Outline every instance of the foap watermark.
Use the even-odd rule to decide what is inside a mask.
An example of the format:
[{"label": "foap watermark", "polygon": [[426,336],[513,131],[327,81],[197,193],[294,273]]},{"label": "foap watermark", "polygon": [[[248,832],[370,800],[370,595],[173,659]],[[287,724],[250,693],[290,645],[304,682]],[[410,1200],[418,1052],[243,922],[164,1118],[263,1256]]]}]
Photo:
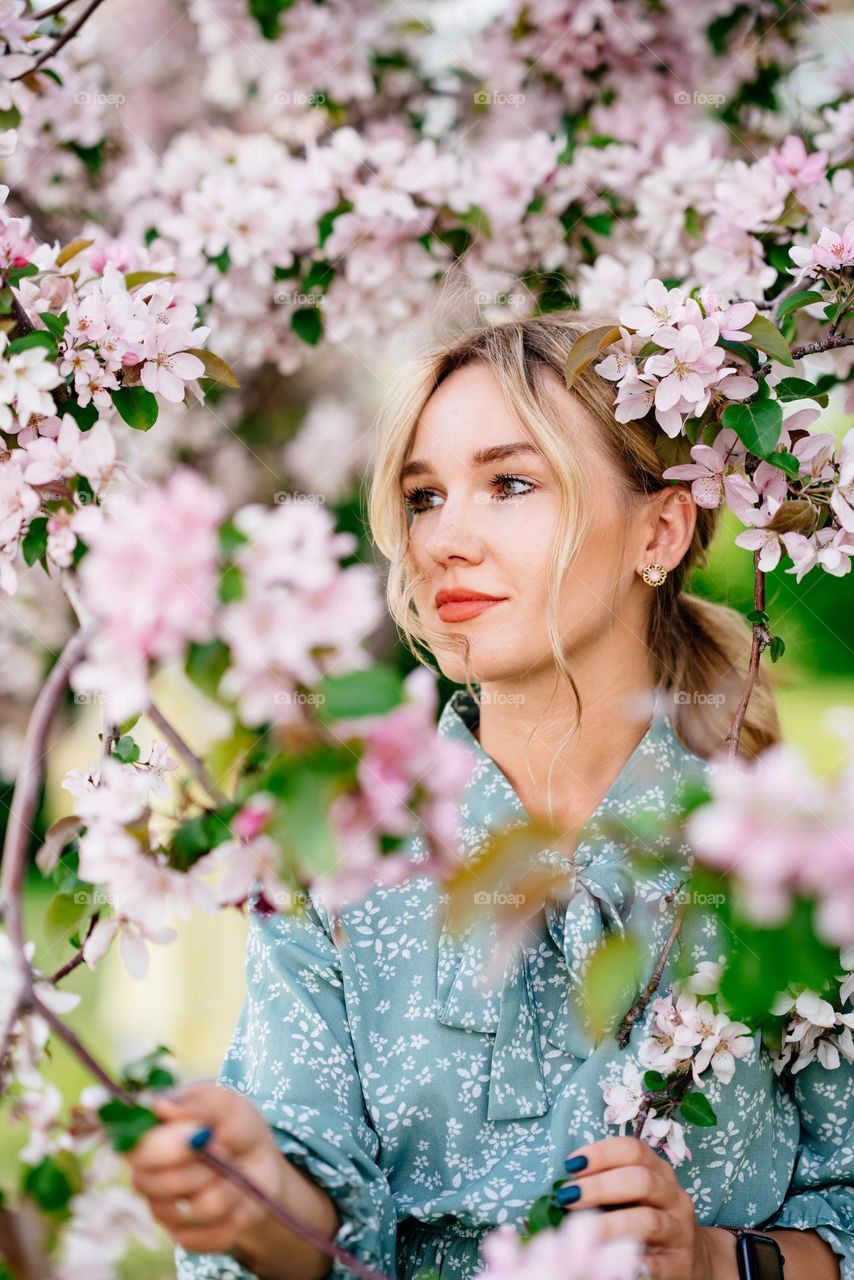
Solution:
[{"label": "foap watermark", "polygon": [[74,691],[73,700],[75,704],[84,705],[88,704],[109,707],[121,701],[120,696],[106,692],[92,690],[94,691]]},{"label": "foap watermark", "polygon": [[481,690],[478,700],[479,705],[520,705],[525,702],[526,696],[520,692],[487,691]]},{"label": "foap watermark", "polygon": [[106,93],[98,91],[81,91],[73,93],[73,102],[78,105],[95,106],[123,106],[126,101],[126,95],[119,93]]},{"label": "foap watermark", "polygon": [[696,90],[692,92],[682,90],[674,92],[673,100],[676,105],[692,105],[721,107],[726,101],[726,95],[718,93],[708,93]]},{"label": "foap watermark", "polygon": [[273,303],[279,305],[292,306],[296,308],[308,308],[315,307],[322,310],[326,305],[327,300],[325,294],[312,292],[305,293],[298,290],[285,290],[273,294]]},{"label": "foap watermark", "polygon": [[526,900],[526,895],[519,893],[510,893],[497,891],[478,891],[473,894],[473,901],[475,905],[483,906],[490,905],[498,905],[521,906]]},{"label": "foap watermark", "polygon": [[724,693],[712,693],[695,690],[676,690],[673,694],[673,701],[680,705],[709,705],[717,707],[724,705],[726,700]]},{"label": "foap watermark", "polygon": [[521,312],[528,307],[528,299],[525,294],[517,291],[499,291],[476,291],[473,296],[473,300],[478,307],[504,307],[512,311]]},{"label": "foap watermark", "polygon": [[321,505],[326,503],[326,495],[319,493],[310,493],[283,491],[277,491],[273,496],[273,500],[276,505],[292,503],[310,505],[317,504]]},{"label": "foap watermark", "polygon": [[682,905],[693,906],[722,906],[726,900],[724,894],[709,893],[696,891],[687,891],[683,890],[674,895],[673,901]]},{"label": "foap watermark", "polygon": [[510,93],[501,91],[479,90],[473,94],[473,102],[477,107],[494,106],[501,106],[520,107],[526,100],[526,95],[522,93]]},{"label": "foap watermark", "polygon": [[280,690],[275,693],[274,700],[278,705],[302,705],[319,706],[324,704],[326,700],[326,695],[321,693],[307,692],[296,690]]},{"label": "foap watermark", "polygon": [[305,107],[316,107],[325,106],[328,97],[322,92],[314,92],[308,93],[297,90],[281,90],[273,93],[273,102],[278,105]]}]

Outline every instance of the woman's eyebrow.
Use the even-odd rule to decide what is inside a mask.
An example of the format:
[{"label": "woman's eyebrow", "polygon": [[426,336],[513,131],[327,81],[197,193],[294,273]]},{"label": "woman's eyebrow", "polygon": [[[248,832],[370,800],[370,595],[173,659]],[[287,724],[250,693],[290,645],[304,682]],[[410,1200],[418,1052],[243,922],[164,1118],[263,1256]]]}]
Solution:
[{"label": "woman's eyebrow", "polygon": [[[470,465],[473,469],[505,458],[523,453],[532,453],[540,457],[542,456],[541,450],[529,443],[520,441],[486,447],[475,451],[470,458]],[[402,467],[399,478],[401,482],[411,476],[422,475],[431,473],[433,469],[427,460],[412,460]]]}]

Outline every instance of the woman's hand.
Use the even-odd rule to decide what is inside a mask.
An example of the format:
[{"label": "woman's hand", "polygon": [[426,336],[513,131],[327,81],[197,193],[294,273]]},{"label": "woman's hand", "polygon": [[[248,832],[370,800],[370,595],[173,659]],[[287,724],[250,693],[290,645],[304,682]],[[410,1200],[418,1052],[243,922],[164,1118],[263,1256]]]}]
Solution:
[{"label": "woman's hand", "polygon": [[601,1239],[633,1239],[645,1246],[644,1261],[652,1280],[713,1280],[711,1232],[697,1223],[692,1199],[677,1181],[673,1167],[640,1139],[627,1136],[615,1136],[578,1148],[570,1154],[587,1158],[586,1168],[571,1175],[569,1185],[578,1187],[580,1194],[568,1207],[588,1208],[620,1205],[599,1217]]},{"label": "woman's hand", "polygon": [[266,1216],[266,1210],[234,1184],[203,1163],[188,1144],[189,1137],[204,1127],[213,1132],[204,1148],[232,1163],[278,1201],[284,1160],[262,1115],[248,1099],[225,1087],[205,1082],[183,1087],[171,1098],[159,1097],[148,1104],[163,1123],[148,1131],[128,1155],[133,1187],[148,1200],[153,1216],[162,1223],[176,1243],[194,1252],[229,1252]]}]

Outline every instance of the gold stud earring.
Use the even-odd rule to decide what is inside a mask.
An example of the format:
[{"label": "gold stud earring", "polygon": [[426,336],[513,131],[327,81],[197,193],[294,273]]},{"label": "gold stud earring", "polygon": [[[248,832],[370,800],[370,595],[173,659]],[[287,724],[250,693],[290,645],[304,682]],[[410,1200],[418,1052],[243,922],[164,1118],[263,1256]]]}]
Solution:
[{"label": "gold stud earring", "polygon": [[661,586],[664,582],[667,576],[667,571],[661,564],[653,563],[648,565],[643,569],[642,574],[643,580],[649,585],[655,587]]}]

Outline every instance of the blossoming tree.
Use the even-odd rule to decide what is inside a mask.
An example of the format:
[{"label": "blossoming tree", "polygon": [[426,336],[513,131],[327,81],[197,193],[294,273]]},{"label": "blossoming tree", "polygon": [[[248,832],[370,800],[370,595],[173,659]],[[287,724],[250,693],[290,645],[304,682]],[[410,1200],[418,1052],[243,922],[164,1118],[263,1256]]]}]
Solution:
[{"label": "blossoming tree", "polygon": [[[114,1080],[61,1017],[76,1002],[61,983],[81,963],[94,968],[113,944],[136,977],[190,906],[293,910],[310,888],[339,906],[370,885],[424,872],[456,885],[455,801],[472,765],[465,751],[434,736],[437,691],[431,674],[375,662],[367,641],[383,617],[378,581],[345,517],[364,459],[357,423],[333,394],[302,404],[295,384],[329,353],[365,362],[393,333],[412,333],[448,275],[461,276],[485,318],[579,306],[612,317],[575,344],[566,372],[567,387],[587,368],[615,384],[616,419],[654,421],[669,480],[689,485],[700,507],[727,506],[744,527],[735,540],[754,560],[753,644],[741,702],[709,783],[683,798],[699,888],[718,888],[734,946],[725,966],[700,967],[653,1001],[648,1034],[618,1080],[602,1081],[608,1119],[680,1161],[688,1154],[685,1125],[714,1123],[703,1080],[730,1081],[761,1022],[781,1072],[853,1058],[854,734],[844,775],[823,787],[789,748],[776,747],[745,767],[738,740],[761,660],[784,657],[766,602],[764,576],[786,558],[793,576],[848,574],[854,549],[854,436],[812,430],[833,391],[851,381],[854,301],[854,67],[842,67],[822,101],[790,120],[782,92],[818,6],[721,2],[705,27],[684,4],[514,3],[470,36],[372,3],[191,0],[187,19],[167,0],[114,16],[109,0],[63,0],[38,12],[23,0],[0,4],[4,185],[0,191],[0,585],[12,609],[39,576],[63,646],[32,700],[5,832],[0,946],[0,1076],[9,1113],[29,1125],[19,1197],[0,1212],[0,1250],[12,1275],[69,1277],[95,1265],[111,1275],[128,1237],[153,1238],[143,1205],[118,1184],[119,1158],[157,1119],[147,1103],[172,1077],[158,1049]],[[53,975],[36,971],[20,904],[49,733],[68,685],[105,709],[97,756],[65,776],[75,813],[52,826],[36,857],[72,954]],[[526,1243],[502,1227],[483,1252],[493,1277],[554,1269],[573,1230],[579,1269],[629,1277],[637,1261],[631,1248],[601,1246],[549,1196],[531,1206]],[[176,660],[232,725],[213,759],[200,759],[152,697],[152,676]],[[270,505],[263,478],[245,493],[231,487],[244,429],[285,395],[302,421],[284,448],[246,429],[246,449],[289,479]],[[50,1037],[64,1041],[95,1078],[66,1119],[42,1069]],[[177,25],[161,65],[119,70],[128,30],[146,47]],[[616,1011],[622,1043],[655,997],[680,914],[666,949],[631,1008]],[[346,460],[329,483],[343,522],[306,497],[330,448]],[[743,962],[746,951],[774,947],[790,958],[757,981]],[[188,97],[169,70],[175,54],[191,62],[202,93]],[[417,823],[428,833],[428,857],[416,865],[402,851]],[[160,737],[140,741],[143,713]]]}]

